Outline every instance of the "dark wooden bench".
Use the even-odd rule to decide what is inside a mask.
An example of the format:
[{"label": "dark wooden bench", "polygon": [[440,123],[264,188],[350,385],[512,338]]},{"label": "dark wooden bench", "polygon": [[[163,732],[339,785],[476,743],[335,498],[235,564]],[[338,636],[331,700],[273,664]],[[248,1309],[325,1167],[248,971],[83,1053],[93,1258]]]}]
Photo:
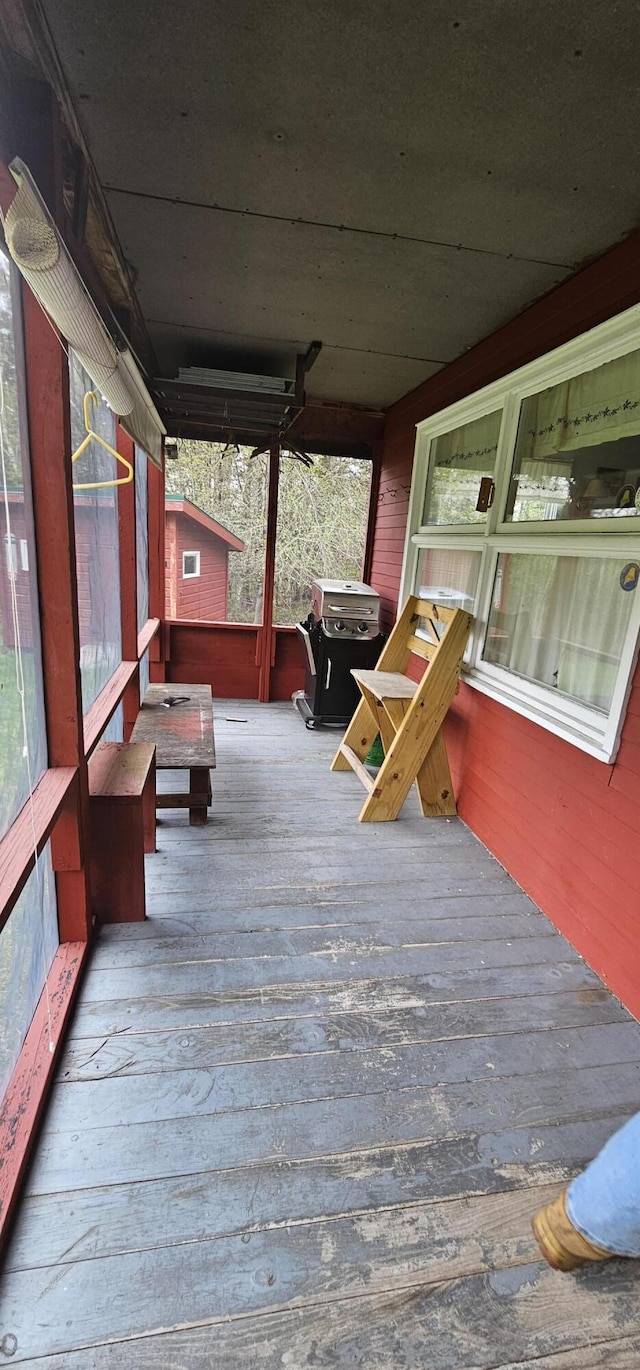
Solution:
[{"label": "dark wooden bench", "polygon": [[177,685],[155,684],[147,689],[132,734],[132,741],[152,743],[156,748],[156,766],[158,770],[189,770],[189,793],[159,793],[156,798],[156,808],[188,808],[190,825],[204,825],[207,821],[207,811],[212,799],[210,772],[216,765],[211,687],[207,685]]},{"label": "dark wooden bench", "polygon": [[90,885],[94,912],[100,922],[107,923],[144,920],[146,916],[145,901],[144,852],[155,852],[155,747],[148,743],[100,743],[89,762],[88,771],[91,835]]}]

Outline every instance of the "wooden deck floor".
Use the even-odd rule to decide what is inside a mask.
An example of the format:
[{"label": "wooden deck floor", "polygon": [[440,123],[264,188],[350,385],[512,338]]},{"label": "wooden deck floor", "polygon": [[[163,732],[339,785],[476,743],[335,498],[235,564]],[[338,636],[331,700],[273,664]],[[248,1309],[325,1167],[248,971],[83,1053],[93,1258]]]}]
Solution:
[{"label": "wooden deck floor", "polygon": [[328,773],[336,735],[307,732],[290,706],[217,705],[213,817],[206,829],[190,829],[182,813],[164,815],[157,855],[149,859],[149,922],[105,930],[90,967],[0,1286],[0,1363],[40,1370],[353,1370],[515,1370],[636,1370],[640,1363],[640,1263],[620,1261],[573,1276],[554,1275],[537,1258],[529,1218],[593,1153],[640,1101],[640,1030],[459,821],[420,819],[412,801],[397,824],[357,825],[362,792],[352,773]]}]

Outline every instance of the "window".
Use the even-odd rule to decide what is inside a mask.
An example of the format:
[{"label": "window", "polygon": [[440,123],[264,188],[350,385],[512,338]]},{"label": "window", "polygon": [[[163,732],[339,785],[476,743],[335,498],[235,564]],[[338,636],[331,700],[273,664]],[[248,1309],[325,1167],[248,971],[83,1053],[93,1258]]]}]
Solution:
[{"label": "window", "polygon": [[422,597],[455,608],[462,608],[469,612],[473,611],[481,561],[481,552],[437,547],[433,548],[425,547],[420,550],[414,592]]},{"label": "window", "polygon": [[526,398],[521,405],[506,517],[513,522],[637,517],[640,512],[640,353],[633,352]]},{"label": "window", "polygon": [[[35,552],[27,436],[24,408],[24,382],[19,289],[4,252],[0,251],[0,519],[5,555],[0,557],[0,837],[6,835],[47,765]],[[47,850],[42,854],[0,936],[0,1095],[4,1093],[23,1044],[58,943],[57,915],[53,879]]]},{"label": "window", "polygon": [[148,467],[146,453],[136,445],[135,452],[135,493],[136,539],[137,595],[137,624],[139,633],[147,622],[149,615],[149,579],[148,556]]},{"label": "window", "polygon": [[200,551],[183,551],[183,579],[200,577]]},{"label": "window", "polygon": [[464,667],[467,682],[607,762],[615,757],[637,651],[640,623],[640,465],[640,308],[635,308],[419,425],[401,589],[472,610],[475,621]]},{"label": "window", "polygon": [[[137,621],[138,633],[144,628],[149,616],[149,574],[148,551],[148,463],[146,453],[136,444],[135,453],[135,485],[136,531],[137,601]],[[142,700],[150,682],[149,654],[148,649],[140,661],[140,696]]]},{"label": "window", "polygon": [[5,533],[4,539],[5,543],[5,560],[7,573],[11,580],[16,577],[18,569],[17,540],[15,534],[11,534]]},{"label": "window", "polygon": [[494,484],[493,480],[500,427],[501,413],[498,411],[433,438],[423,520],[424,525],[480,524],[486,522]]},{"label": "window", "polygon": [[[102,486],[98,483],[112,481],[117,475],[115,460],[98,442],[92,441],[73,467],[74,484],[93,487],[74,490],[74,511],[83,710],[85,714],[122,660],[117,486]],[[74,452],[86,436],[83,409],[85,393],[94,390],[94,385],[75,355],[70,351],[70,394],[72,443]],[[101,397],[92,412],[92,424],[95,431],[114,448],[116,440],[115,416]]]}]

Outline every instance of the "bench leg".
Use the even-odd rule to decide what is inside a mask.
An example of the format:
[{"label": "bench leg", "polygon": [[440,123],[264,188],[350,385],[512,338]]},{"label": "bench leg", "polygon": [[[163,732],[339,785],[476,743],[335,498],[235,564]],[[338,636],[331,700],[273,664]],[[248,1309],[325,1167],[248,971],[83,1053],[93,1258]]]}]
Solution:
[{"label": "bench leg", "polygon": [[439,731],[428,754],[417,774],[416,781],[422,814],[426,817],[455,816],[457,811],[446,748],[442,730]]},{"label": "bench leg", "polygon": [[190,777],[189,794],[190,801],[189,808],[189,821],[191,826],[204,826],[207,822],[207,809],[212,797],[210,772],[207,768],[191,768],[189,773]]},{"label": "bench leg", "polygon": [[[343,743],[352,749],[360,760],[364,760],[378,732],[378,724],[364,696],[360,702],[343,738]],[[341,752],[342,742],[331,764],[331,769],[335,771],[351,769],[350,764]]]},{"label": "bench leg", "polygon": [[142,796],[142,805],[144,836],[144,850],[146,854],[155,853],[156,849],[156,766],[154,758]]}]

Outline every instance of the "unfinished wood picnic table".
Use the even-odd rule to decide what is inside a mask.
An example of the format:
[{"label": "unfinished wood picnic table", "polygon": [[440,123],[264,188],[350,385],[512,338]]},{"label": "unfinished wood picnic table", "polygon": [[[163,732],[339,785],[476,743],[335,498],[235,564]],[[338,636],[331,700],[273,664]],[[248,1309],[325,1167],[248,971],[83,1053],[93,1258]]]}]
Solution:
[{"label": "unfinished wood picnic table", "polygon": [[132,742],[153,742],[156,747],[156,770],[189,770],[189,793],[159,793],[156,797],[156,808],[189,808],[189,824],[199,826],[207,823],[207,811],[212,799],[210,770],[216,767],[211,686],[199,684],[153,684],[146,690],[132,734]]}]

